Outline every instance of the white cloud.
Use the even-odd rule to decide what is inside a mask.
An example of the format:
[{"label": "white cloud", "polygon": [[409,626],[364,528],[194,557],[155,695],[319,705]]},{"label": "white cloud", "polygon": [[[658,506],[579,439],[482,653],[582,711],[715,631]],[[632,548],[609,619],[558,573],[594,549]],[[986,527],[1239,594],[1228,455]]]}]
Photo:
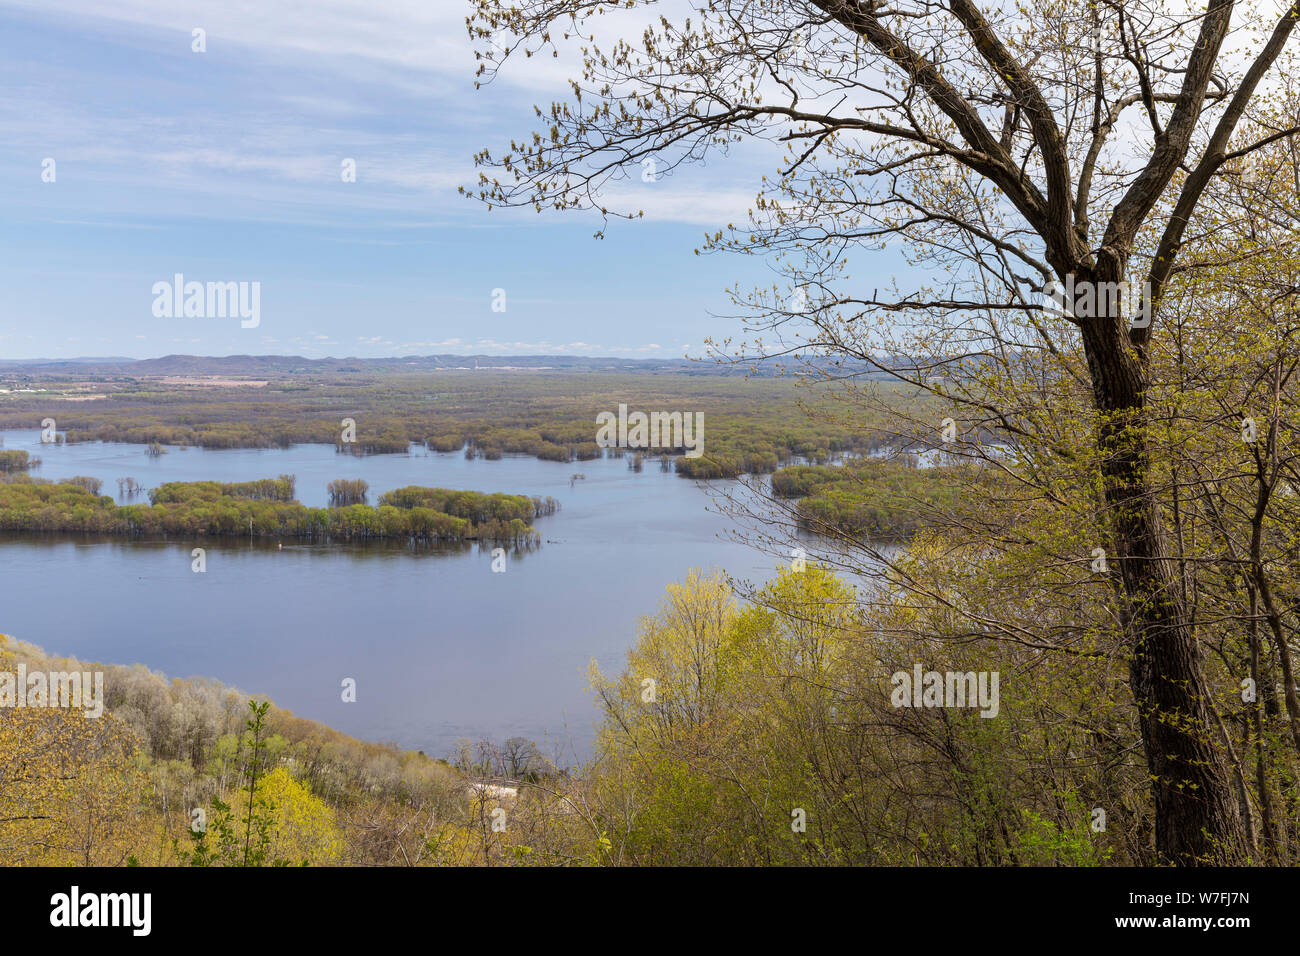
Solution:
[{"label": "white cloud", "polygon": [[662,180],[639,189],[623,187],[605,189],[599,199],[612,211],[627,213],[644,212],[644,220],[650,222],[670,221],[718,228],[731,223],[739,226],[748,222],[748,210],[753,207],[756,192],[736,189],[720,190],[695,187],[670,187]]},{"label": "white cloud", "polygon": [[[177,48],[190,55],[218,59],[229,56],[232,46],[274,51],[291,51],[321,60],[321,66],[344,70],[359,68],[341,61],[351,59],[416,73],[449,75],[471,81],[477,66],[465,24],[466,5],[443,0],[387,0],[382,4],[367,0],[312,0],[311,4],[279,3],[268,0],[225,0],[219,5],[201,0],[115,0],[110,5],[94,0],[5,0],[3,5],[65,20],[110,21],[161,31],[174,31]],[[562,83],[569,71],[557,71],[537,58],[530,62],[526,83],[537,84],[539,68],[551,74],[554,83]],[[191,52],[191,31],[197,27],[206,31],[206,53]],[[407,78],[413,88],[421,86]]]}]

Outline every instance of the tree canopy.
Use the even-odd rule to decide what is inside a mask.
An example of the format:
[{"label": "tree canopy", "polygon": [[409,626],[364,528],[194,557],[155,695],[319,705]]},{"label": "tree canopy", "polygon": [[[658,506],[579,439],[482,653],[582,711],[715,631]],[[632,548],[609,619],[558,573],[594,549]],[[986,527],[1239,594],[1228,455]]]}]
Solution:
[{"label": "tree canopy", "polygon": [[[481,43],[480,81],[545,54],[577,57],[568,97],[538,108],[535,131],[480,154],[479,201],[638,218],[605,197],[647,158],[671,175],[744,157],[769,164],[746,221],[707,235],[704,251],[768,255],[787,284],[735,295],[750,341],[717,343],[724,355],[815,354],[868,363],[935,396],[942,406],[935,418],[895,422],[926,448],[941,442],[1010,479],[1001,490],[974,473],[966,499],[950,509],[947,574],[983,584],[952,605],[962,639],[1030,643],[1048,654],[1117,656],[1125,660],[1152,787],[1155,843],[1163,859],[1186,864],[1238,860],[1277,842],[1276,791],[1286,785],[1264,752],[1266,704],[1253,700],[1235,745],[1227,731],[1229,689],[1247,677],[1295,698],[1289,646],[1297,625],[1282,486],[1291,435],[1298,108],[1289,48],[1300,7],[1211,0],[1203,7],[1140,0],[1082,4],[1037,0],[1015,5],[964,0],[704,0],[688,11],[628,0],[478,0],[467,27]],[[888,283],[860,276],[887,245],[906,251],[912,270]],[[869,389],[845,382],[863,408],[880,407]],[[938,581],[913,584],[924,595],[953,589]]]}]

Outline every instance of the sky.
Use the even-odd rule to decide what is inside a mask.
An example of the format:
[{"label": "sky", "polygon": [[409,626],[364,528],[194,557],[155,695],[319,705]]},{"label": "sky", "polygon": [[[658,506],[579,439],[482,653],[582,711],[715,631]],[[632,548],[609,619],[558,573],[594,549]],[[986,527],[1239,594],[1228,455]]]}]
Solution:
[{"label": "sky", "polygon": [[[0,358],[259,354],[358,357],[444,353],[553,354],[677,358],[704,353],[703,339],[739,333],[726,288],[774,281],[761,260],[694,255],[706,232],[744,219],[764,170],[756,162],[689,170],[646,184],[635,176],[618,187],[646,213],[641,222],[614,222],[598,241],[599,215],[487,209],[456,192],[477,182],[472,155],[487,146],[496,152],[533,129],[533,104],[563,97],[567,63],[522,60],[487,88],[474,91],[475,65],[462,0],[314,0],[309,4],[267,0],[36,0],[0,0],[0,289]],[[255,326],[236,317],[159,315],[155,283],[171,284],[179,272],[186,282],[258,282],[259,308]],[[344,161],[355,160],[356,182],[344,182]],[[205,51],[195,52],[194,29],[202,29]]]}]

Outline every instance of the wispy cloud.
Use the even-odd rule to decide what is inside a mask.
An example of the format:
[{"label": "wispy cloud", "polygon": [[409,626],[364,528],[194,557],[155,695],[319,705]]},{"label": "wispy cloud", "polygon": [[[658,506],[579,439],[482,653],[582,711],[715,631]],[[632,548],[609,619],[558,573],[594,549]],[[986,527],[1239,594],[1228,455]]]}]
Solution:
[{"label": "wispy cloud", "polygon": [[[471,157],[483,146],[499,147],[533,128],[532,103],[563,96],[572,58],[519,60],[497,84],[475,92],[473,52],[464,27],[465,4],[448,0],[319,0],[307,7],[284,0],[233,0],[217,5],[190,0],[0,0],[0,232],[7,231],[5,324],[22,321],[40,334],[7,328],[29,353],[66,334],[107,343],[117,354],[152,354],[194,344],[211,351],[297,350],[316,354],[354,348],[371,355],[428,352],[677,355],[679,350],[641,342],[697,339],[734,275],[705,277],[691,251],[703,231],[742,221],[754,198],[745,164],[687,169],[653,183],[640,182],[639,169],[604,190],[610,209],[645,213],[644,221],[612,224],[607,242],[592,241],[600,216],[539,215],[531,209],[488,211],[456,193],[478,179]],[[213,280],[252,278],[262,282],[264,337],[242,336],[218,327],[175,328],[151,317],[151,283],[178,272]],[[509,314],[487,310],[492,288],[509,289]],[[43,158],[57,161],[57,182],[40,181]],[[206,29],[206,53],[190,50],[194,28]],[[346,160],[355,161],[355,182],[342,176]]]}]

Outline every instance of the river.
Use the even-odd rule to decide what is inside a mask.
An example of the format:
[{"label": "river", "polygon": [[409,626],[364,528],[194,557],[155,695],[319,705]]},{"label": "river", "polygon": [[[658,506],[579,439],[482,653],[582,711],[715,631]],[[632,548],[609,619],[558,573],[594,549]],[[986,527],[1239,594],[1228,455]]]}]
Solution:
[{"label": "river", "polygon": [[[282,707],[363,739],[389,741],[444,757],[458,738],[525,736],[570,761],[587,755],[596,714],[585,680],[590,660],[607,672],[620,670],[641,616],[655,612],[667,586],[695,568],[722,570],[757,583],[771,577],[778,559],[735,540],[717,494],[751,495],[737,482],[713,482],[709,487],[662,472],[653,461],[634,474],[624,458],[562,463],[510,456],[492,462],[412,447],[411,453],[354,457],[322,444],[265,450],[170,449],[154,459],[138,444],[41,445],[38,431],[7,431],[3,448],[26,450],[43,461],[31,474],[52,480],[83,474],[104,480],[104,493],[117,496],[117,478],[130,476],[149,489],[167,481],[239,481],[294,473],[301,502],[326,505],[326,483],[337,477],[369,481],[372,504],[386,490],[410,484],[556,497],[562,510],[535,522],[543,543],[532,552],[511,552],[505,573],[492,573],[490,548],[471,545],[430,549],[389,542],[350,546],[213,539],[151,541],[65,536],[0,537],[0,631],[58,654],[121,664],[140,663],[173,677],[205,676],[272,700]],[[343,703],[340,683],[349,676],[357,681],[357,702]],[[191,548],[207,549],[206,572],[191,571]]]}]

